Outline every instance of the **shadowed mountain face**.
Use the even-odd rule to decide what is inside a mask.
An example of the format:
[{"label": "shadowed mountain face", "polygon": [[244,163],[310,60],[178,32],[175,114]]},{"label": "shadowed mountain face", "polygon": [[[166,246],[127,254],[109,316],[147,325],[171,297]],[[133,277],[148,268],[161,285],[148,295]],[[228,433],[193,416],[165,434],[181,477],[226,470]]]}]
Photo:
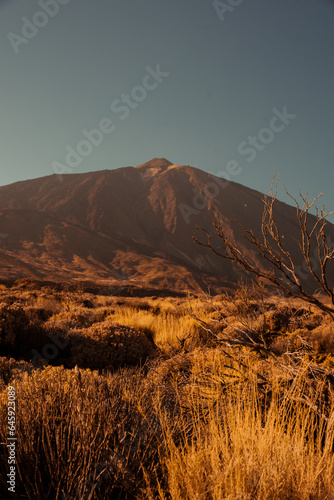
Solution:
[{"label": "shadowed mountain face", "polygon": [[[127,284],[198,290],[211,286],[215,288],[240,278],[240,270],[228,261],[220,258],[192,241],[196,225],[211,230],[211,219],[216,216],[256,263],[262,265],[255,249],[241,236],[239,227],[234,220],[240,221],[244,227],[253,229],[256,235],[260,233],[263,206],[262,194],[233,182],[229,182],[189,166],[174,165],[164,159],[156,159],[139,166],[81,174],[71,174],[60,177],[54,175],[0,187],[0,248],[1,278],[31,277],[56,280],[85,279]],[[299,233],[294,208],[277,201],[276,206],[277,223],[297,262],[300,257],[295,239]],[[332,241],[334,241],[334,225],[328,224]]]}]

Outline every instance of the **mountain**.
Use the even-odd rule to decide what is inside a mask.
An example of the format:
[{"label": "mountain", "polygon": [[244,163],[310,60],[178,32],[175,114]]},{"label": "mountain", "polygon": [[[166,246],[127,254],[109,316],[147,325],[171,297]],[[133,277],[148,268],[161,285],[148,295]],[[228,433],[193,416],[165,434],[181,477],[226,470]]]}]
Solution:
[{"label": "mountain", "polygon": [[[141,286],[165,287],[177,290],[195,290],[220,287],[241,277],[240,269],[192,241],[196,225],[211,230],[211,217],[218,217],[230,233],[261,267],[261,260],[241,235],[235,219],[241,222],[244,227],[253,229],[259,235],[263,207],[262,194],[233,182],[227,183],[223,180],[196,168],[173,164],[162,158],[155,158],[143,165],[79,174],[53,175],[0,187],[0,277],[5,278],[31,277],[42,280],[90,280],[113,284],[131,284]],[[298,231],[294,208],[277,200],[276,205],[277,221],[286,241],[290,242],[293,254],[298,258],[298,247],[294,238]],[[330,234],[334,242],[334,226],[329,223]]]}]

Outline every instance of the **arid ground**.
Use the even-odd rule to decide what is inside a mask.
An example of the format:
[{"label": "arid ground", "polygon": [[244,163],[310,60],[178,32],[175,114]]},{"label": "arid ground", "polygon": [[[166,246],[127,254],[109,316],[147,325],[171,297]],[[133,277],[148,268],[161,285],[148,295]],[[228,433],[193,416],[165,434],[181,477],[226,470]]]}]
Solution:
[{"label": "arid ground", "polygon": [[[262,499],[334,499],[334,323],[331,317],[304,302],[265,292],[261,287],[241,284],[236,291],[216,296],[166,294],[144,290],[98,291],[86,287],[34,282],[27,279],[0,285],[0,363],[1,443],[8,442],[8,394],[15,394],[15,438],[16,494],[28,499]],[[1,470],[8,469],[9,447],[1,448]],[[0,483],[1,498],[11,498],[4,474]]]}]

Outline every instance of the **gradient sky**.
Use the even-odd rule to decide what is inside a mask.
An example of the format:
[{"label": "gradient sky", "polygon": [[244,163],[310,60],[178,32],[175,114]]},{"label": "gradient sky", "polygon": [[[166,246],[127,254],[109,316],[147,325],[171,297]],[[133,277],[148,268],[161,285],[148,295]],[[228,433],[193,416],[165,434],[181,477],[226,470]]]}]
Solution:
[{"label": "gradient sky", "polygon": [[[268,192],[273,173],[278,173],[292,194],[298,193],[298,187],[314,196],[323,190],[326,209],[334,209],[332,193],[334,182],[333,156],[334,130],[334,0],[245,0],[219,17],[212,0],[68,0],[27,43],[19,43],[16,54],[8,36],[10,32],[22,36],[23,16],[30,20],[41,8],[36,0],[0,0],[0,97],[1,107],[0,130],[0,185],[53,174],[52,164],[56,161],[65,164],[66,146],[75,147],[84,137],[81,130],[95,128],[103,118],[110,118],[116,128],[72,171],[77,173],[141,164],[155,157],[164,157],[176,164],[189,164],[214,173],[224,171],[229,160],[237,160],[242,169],[232,180],[258,190]],[[149,66],[154,69],[159,64],[162,72],[171,73],[124,119],[110,108],[111,104],[141,84]],[[261,150],[253,161],[247,161],[251,155],[238,152],[239,145],[270,125],[274,107],[281,112],[285,108],[296,117]]]}]

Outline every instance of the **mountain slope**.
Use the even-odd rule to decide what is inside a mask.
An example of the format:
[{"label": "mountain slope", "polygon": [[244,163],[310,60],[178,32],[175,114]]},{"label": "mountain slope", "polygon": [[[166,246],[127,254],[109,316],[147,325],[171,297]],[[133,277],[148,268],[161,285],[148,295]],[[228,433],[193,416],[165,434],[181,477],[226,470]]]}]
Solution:
[{"label": "mountain slope", "polygon": [[[254,251],[240,235],[240,228],[233,219],[239,220],[245,227],[253,228],[255,233],[259,234],[263,207],[262,194],[233,182],[226,184],[223,180],[192,167],[175,165],[164,159],[154,159],[140,166],[63,176],[61,183],[56,175],[0,187],[0,233],[8,236],[1,239],[0,253],[1,277],[33,276],[45,279],[87,279],[131,282],[135,284],[166,287],[198,289],[221,284],[225,281],[235,281],[240,275],[239,269],[193,242],[191,238],[197,225],[210,230],[212,217],[218,217],[230,233],[247,251],[261,265]],[[277,201],[277,221],[298,260],[298,245],[293,240],[298,231],[294,208]],[[329,226],[334,242],[334,226]]]}]

